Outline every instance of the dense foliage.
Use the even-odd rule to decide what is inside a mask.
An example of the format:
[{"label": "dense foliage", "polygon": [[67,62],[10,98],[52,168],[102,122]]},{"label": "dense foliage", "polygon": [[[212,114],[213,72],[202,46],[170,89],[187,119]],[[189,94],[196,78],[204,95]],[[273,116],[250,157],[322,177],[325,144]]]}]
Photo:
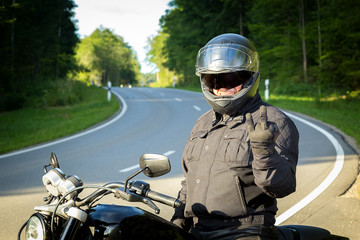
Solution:
[{"label": "dense foliage", "polygon": [[110,81],[117,86],[121,84],[126,85],[130,84],[133,85],[138,81],[140,73],[140,67],[136,55],[130,46],[124,41],[122,37],[115,34],[110,30],[102,27],[97,29],[88,37],[83,38],[76,48],[76,58],[81,69],[76,77],[80,80],[90,83],[90,82],[102,85],[107,85],[107,82]]},{"label": "dense foliage", "polygon": [[49,79],[61,78],[65,76],[70,69],[74,68],[74,47],[79,39],[75,33],[76,27],[72,21],[74,4],[73,0],[54,0],[50,1],[32,0],[0,0],[0,32],[1,36],[0,41],[0,110],[9,110],[22,107],[29,96],[35,96],[43,94],[44,85],[47,85]]},{"label": "dense foliage", "polygon": [[254,42],[260,53],[262,79],[269,78],[273,87],[278,93],[319,95],[319,93],[336,93],[341,94],[360,89],[360,70],[359,66],[360,56],[360,5],[357,1],[345,0],[338,1],[326,0],[258,0],[251,1],[237,0],[171,0],[169,9],[160,21],[163,33],[168,35],[161,52],[166,60],[163,65],[176,72],[181,78],[184,85],[197,85],[198,81],[194,74],[194,68],[197,51],[216,35],[228,32],[240,33]]},{"label": "dense foliage", "polygon": [[53,0],[49,1],[31,0],[0,0],[0,112],[18,109],[29,106],[36,107],[62,106],[76,103],[82,99],[79,93],[79,84],[72,82],[71,78],[76,78],[89,82],[99,80],[103,85],[110,80],[114,85],[125,84],[135,84],[140,74],[140,67],[136,55],[130,46],[123,41],[122,37],[116,35],[108,29],[101,27],[80,41],[76,31],[76,22],[73,11],[76,6],[73,0]]},{"label": "dense foliage", "polygon": [[159,87],[165,87],[173,85],[173,82],[178,82],[178,79],[174,71],[170,71],[165,65],[167,61],[167,59],[163,52],[165,41],[168,37],[168,35],[162,32],[159,32],[158,35],[148,39],[148,43],[147,50],[148,48],[147,56],[147,60],[150,62],[155,64],[159,71],[157,72],[155,80],[157,80],[151,83],[150,86]]}]

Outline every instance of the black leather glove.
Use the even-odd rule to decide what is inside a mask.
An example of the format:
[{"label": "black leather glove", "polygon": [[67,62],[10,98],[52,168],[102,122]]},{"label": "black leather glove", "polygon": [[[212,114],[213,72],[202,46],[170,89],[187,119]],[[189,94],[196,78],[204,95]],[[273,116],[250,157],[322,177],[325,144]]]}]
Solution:
[{"label": "black leather glove", "polygon": [[189,231],[191,227],[193,224],[193,219],[191,218],[181,218],[172,220],[171,219],[172,223],[173,223],[179,227],[186,231]]},{"label": "black leather glove", "polygon": [[274,152],[275,142],[279,134],[279,131],[276,123],[270,122],[267,121],[267,111],[265,106],[260,106],[260,121],[254,126],[253,120],[251,114],[249,113],[246,114],[246,123],[248,127],[250,142],[253,153],[256,154],[269,156]]},{"label": "black leather glove", "polygon": [[188,232],[193,224],[193,218],[186,218],[184,215],[185,204],[181,205],[183,206],[177,207],[175,208],[175,212],[170,221],[179,227]]}]

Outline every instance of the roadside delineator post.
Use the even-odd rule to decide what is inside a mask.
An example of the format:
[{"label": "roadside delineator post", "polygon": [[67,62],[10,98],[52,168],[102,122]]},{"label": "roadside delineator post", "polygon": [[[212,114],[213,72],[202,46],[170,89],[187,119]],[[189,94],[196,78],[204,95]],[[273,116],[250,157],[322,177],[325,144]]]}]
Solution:
[{"label": "roadside delineator post", "polygon": [[265,82],[265,101],[268,101],[269,97],[269,79],[266,79]]},{"label": "roadside delineator post", "polygon": [[111,89],[112,85],[110,81],[108,81],[108,90],[107,99],[109,103],[111,100]]}]

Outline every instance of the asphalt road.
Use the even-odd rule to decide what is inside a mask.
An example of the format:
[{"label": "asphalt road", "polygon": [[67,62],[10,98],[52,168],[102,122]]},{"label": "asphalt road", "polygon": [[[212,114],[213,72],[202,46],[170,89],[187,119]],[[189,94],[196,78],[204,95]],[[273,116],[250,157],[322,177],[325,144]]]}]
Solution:
[{"label": "asphalt road", "polygon": [[[185,143],[196,120],[200,115],[210,109],[201,93],[171,89],[136,88],[113,88],[113,91],[121,96],[123,103],[123,108],[121,114],[109,121],[99,129],[95,127],[78,135],[41,145],[20,151],[7,154],[0,156],[0,240],[15,239],[17,231],[30,215],[34,206],[42,203],[42,198],[46,195],[42,186],[43,165],[49,162],[50,152],[55,152],[59,159],[61,169],[68,175],[76,174],[86,183],[103,183],[111,181],[123,181],[128,176],[135,171],[138,160],[143,153],[156,153],[168,155],[171,162],[172,169],[170,173],[157,179],[150,180],[152,189],[174,196],[179,189],[182,173],[180,159]],[[300,158],[297,170],[297,192],[284,199],[279,199],[279,224],[296,215],[298,211],[328,188],[342,170],[344,165],[344,159],[341,161],[341,150],[345,159],[351,151],[338,135],[334,134],[328,127],[307,119],[300,118],[293,113],[289,113],[297,126],[300,133]],[[161,215],[168,219],[173,211],[167,207],[161,207]],[[344,186],[352,181],[350,178],[345,180]],[[296,204],[301,205],[293,209]],[[139,178],[145,179],[143,175]]]}]

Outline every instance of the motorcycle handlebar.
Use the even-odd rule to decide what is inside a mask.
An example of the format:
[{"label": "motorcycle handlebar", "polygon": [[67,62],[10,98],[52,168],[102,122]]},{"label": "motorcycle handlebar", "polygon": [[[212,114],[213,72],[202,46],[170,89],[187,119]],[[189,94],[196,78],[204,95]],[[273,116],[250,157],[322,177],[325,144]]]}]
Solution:
[{"label": "motorcycle handlebar", "polygon": [[156,201],[160,202],[175,208],[178,207],[182,206],[182,202],[175,198],[159,193],[155,191],[149,190],[148,190],[145,195],[147,197],[148,197],[153,200]]},{"label": "motorcycle handlebar", "polygon": [[[101,195],[107,192],[107,190],[102,189],[98,189],[98,190],[94,192],[87,197],[83,200],[79,202],[76,203],[76,206],[81,206],[90,204]],[[104,187],[113,188],[119,188],[124,187],[124,183],[120,182],[112,182],[104,185]]]},{"label": "motorcycle handlebar", "polygon": [[[149,198],[153,200],[167,205],[175,208],[180,207],[184,204],[183,203],[177,199],[158,192],[149,189],[145,192],[144,196]],[[76,204],[78,206],[89,204],[95,200],[98,197],[106,192],[106,190],[100,189],[91,194],[84,200]],[[120,182],[114,182],[104,185],[105,187],[114,188],[120,188],[124,187],[124,183]]]}]

